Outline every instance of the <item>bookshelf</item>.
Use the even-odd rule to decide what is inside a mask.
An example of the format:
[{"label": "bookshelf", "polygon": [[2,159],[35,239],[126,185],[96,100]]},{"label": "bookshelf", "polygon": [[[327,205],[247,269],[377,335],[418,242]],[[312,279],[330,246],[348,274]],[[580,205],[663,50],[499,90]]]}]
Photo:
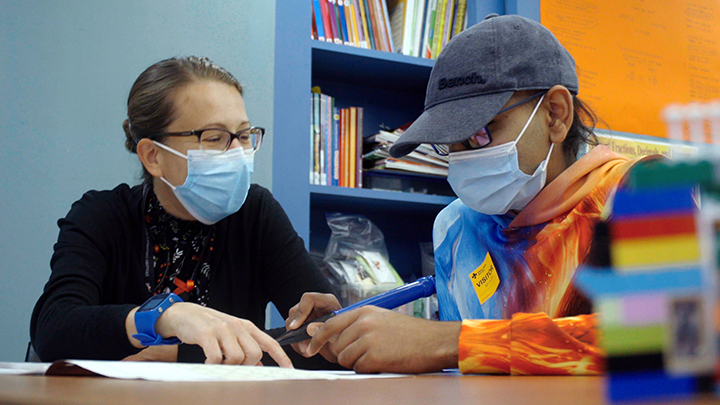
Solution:
[{"label": "bookshelf", "polygon": [[[407,280],[420,275],[420,249],[418,243],[432,241],[432,226],[436,214],[455,198],[441,196],[378,190],[309,185],[311,86],[320,86],[324,94],[335,96],[339,107],[360,106],[365,109],[364,136],[375,134],[381,123],[393,128],[414,120],[423,110],[426,85],[434,60],[311,40],[310,24],[312,10],[310,0],[296,1],[278,0],[276,5],[274,87],[273,157],[273,194],[282,205],[308,248],[313,251],[324,251],[330,232],[325,221],[325,212],[338,212],[364,215],[383,231],[391,261],[400,275]],[[476,23],[490,13],[504,13],[507,7],[519,2],[468,0],[468,26]]]}]

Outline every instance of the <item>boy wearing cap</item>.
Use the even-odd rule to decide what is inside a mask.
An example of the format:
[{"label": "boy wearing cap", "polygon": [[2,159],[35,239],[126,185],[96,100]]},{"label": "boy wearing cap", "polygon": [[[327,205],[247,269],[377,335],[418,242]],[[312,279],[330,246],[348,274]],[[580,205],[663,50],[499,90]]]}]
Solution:
[{"label": "boy wearing cap", "polygon": [[[459,366],[463,373],[554,374],[597,374],[602,372],[603,355],[596,345],[596,317],[590,313],[590,303],[571,284],[578,266],[585,260],[593,235],[594,224],[603,219],[610,208],[608,198],[636,160],[630,160],[599,145],[580,159],[575,158],[582,143],[595,145],[593,113],[576,98],[579,87],[573,58],[546,28],[524,17],[492,15],[452,39],[440,55],[432,70],[426,94],[425,111],[390,149],[391,156],[401,157],[423,143],[432,144],[438,153],[449,153],[449,182],[459,198],[437,215],[433,232],[440,319],[445,322],[426,321],[371,307],[352,311],[307,329],[314,339],[300,344],[299,350],[307,355],[318,353],[360,372],[424,372]],[[331,304],[321,296],[307,296],[289,313],[304,320],[311,307],[320,312]]]}]

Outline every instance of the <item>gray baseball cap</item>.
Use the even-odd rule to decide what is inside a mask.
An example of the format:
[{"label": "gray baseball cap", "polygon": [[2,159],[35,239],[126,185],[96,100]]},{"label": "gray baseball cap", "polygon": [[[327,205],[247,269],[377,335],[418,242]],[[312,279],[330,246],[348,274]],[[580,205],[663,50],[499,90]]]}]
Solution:
[{"label": "gray baseball cap", "polygon": [[427,88],[424,111],[389,150],[392,157],[400,157],[409,153],[422,143],[449,144],[466,140],[492,120],[516,91],[529,90],[546,90],[559,84],[568,88],[575,96],[579,89],[574,59],[549,30],[537,22],[522,16],[490,14],[481,22],[467,29],[451,39],[438,57],[431,72]]}]

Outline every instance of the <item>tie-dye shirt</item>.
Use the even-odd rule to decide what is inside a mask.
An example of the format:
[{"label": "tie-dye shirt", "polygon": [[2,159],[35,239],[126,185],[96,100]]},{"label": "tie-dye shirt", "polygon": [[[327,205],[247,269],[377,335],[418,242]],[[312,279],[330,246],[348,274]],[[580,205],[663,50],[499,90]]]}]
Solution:
[{"label": "tie-dye shirt", "polygon": [[573,276],[589,250],[595,224],[607,216],[606,205],[619,182],[636,161],[617,154],[599,145],[568,168],[549,184],[517,215],[492,216],[478,213],[457,200],[444,209],[435,220],[434,231],[435,260],[440,319],[451,321],[463,320],[460,342],[459,364],[462,372],[471,373],[556,374],[596,374],[602,371],[603,357],[595,342],[597,321],[595,315],[577,315],[587,310],[587,301],[572,285]]}]

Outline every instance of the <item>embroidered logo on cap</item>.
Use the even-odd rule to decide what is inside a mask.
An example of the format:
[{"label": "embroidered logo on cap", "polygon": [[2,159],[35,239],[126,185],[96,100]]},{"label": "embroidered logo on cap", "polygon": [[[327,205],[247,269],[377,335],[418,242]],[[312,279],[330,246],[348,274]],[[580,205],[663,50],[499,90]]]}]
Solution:
[{"label": "embroidered logo on cap", "polygon": [[441,78],[439,81],[439,90],[465,85],[476,84],[485,84],[487,80],[475,72],[473,73],[467,76],[456,77],[448,78]]}]

